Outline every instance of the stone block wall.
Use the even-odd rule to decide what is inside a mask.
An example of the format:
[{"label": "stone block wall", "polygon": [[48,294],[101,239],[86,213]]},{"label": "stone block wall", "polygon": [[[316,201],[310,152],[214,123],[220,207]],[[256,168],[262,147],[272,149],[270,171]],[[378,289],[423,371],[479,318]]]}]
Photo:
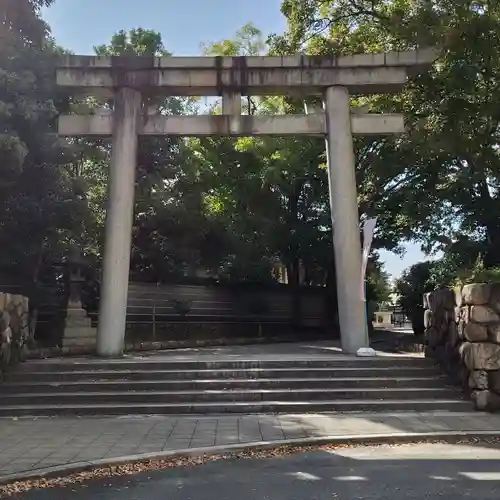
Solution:
[{"label": "stone block wall", "polygon": [[424,295],[425,319],[426,355],[437,359],[454,381],[460,383],[473,400],[476,409],[486,411],[500,410],[500,284],[474,283],[451,290],[438,290]]},{"label": "stone block wall", "polygon": [[17,295],[6,293],[0,293],[0,378],[2,373],[8,366],[16,364],[25,359],[27,352],[30,335],[29,320],[29,302],[27,297],[21,295]]}]

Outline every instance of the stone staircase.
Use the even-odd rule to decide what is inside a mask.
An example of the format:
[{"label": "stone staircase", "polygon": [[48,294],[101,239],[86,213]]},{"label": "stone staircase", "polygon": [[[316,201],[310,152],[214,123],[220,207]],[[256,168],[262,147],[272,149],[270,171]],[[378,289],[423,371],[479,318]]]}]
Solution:
[{"label": "stone staircase", "polygon": [[425,358],[395,357],[359,358],[338,356],[331,359],[263,359],[259,360],[203,359],[181,360],[158,356],[140,358],[133,357],[116,360],[101,360],[81,358],[32,361],[7,374],[0,386],[0,416],[101,415],[160,414],[279,413],[381,411],[419,411],[442,410],[453,412],[469,411],[471,406],[456,388],[450,387],[438,368]]}]

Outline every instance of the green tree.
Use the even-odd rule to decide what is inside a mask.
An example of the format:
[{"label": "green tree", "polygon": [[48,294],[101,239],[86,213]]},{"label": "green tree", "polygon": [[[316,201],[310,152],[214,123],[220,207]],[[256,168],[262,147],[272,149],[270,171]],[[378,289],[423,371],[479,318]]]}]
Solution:
[{"label": "green tree", "polygon": [[54,122],[57,112],[56,106],[64,105],[63,96],[56,91],[54,74],[53,57],[61,51],[50,38],[48,28],[40,17],[40,7],[49,5],[51,1],[3,0],[1,5],[2,19],[0,26],[0,235],[2,242],[0,253],[0,266],[4,275],[21,284],[31,283],[36,280],[42,263],[60,253],[64,233],[71,230],[79,216],[79,204],[65,166],[72,161],[72,156],[55,135]]},{"label": "green tree", "polygon": [[391,246],[401,238],[412,238],[421,242],[429,249],[448,245],[464,232],[484,248],[485,264],[491,266],[499,262],[500,219],[498,198],[499,170],[498,143],[499,54],[500,36],[500,6],[498,2],[433,0],[418,2],[411,0],[334,0],[283,0],[282,11],[289,21],[286,35],[271,37],[272,49],[278,53],[302,51],[317,54],[339,54],[411,49],[419,47],[435,46],[439,58],[431,70],[413,78],[404,92],[391,98],[377,96],[362,100],[374,110],[403,111],[407,118],[408,131],[402,138],[373,142],[368,149],[368,172],[361,167],[366,155],[358,148],[358,169],[361,211],[366,198],[371,200],[371,208],[381,216],[381,239],[376,245]]},{"label": "green tree", "polygon": [[414,333],[419,335],[424,333],[424,321],[423,294],[432,291],[437,288],[437,284],[433,279],[433,271],[435,263],[431,261],[426,261],[414,265],[405,270],[400,278],[396,282],[396,291],[400,297],[399,303],[411,322]]},{"label": "green tree", "polygon": [[[141,137],[139,143],[136,189],[136,202],[131,271],[136,279],[162,281],[193,273],[202,267],[217,267],[219,254],[218,236],[223,230],[205,216],[204,205],[197,179],[199,174],[187,142],[183,138],[161,137]],[[138,55],[152,55],[159,57],[172,55],[164,48],[161,33],[139,28],[127,32],[123,30],[116,33],[108,44],[95,47],[96,54],[103,56]],[[191,98],[167,97],[150,97],[143,103],[148,112],[174,115],[194,113],[197,109],[195,100]],[[87,178],[90,183],[96,169],[100,171],[97,193],[101,195],[106,192],[102,187],[107,181],[107,169],[111,152],[109,142],[95,141],[86,144],[91,152],[93,146],[105,154],[104,161],[96,162],[93,153],[87,165]],[[105,196],[98,196],[103,211]],[[112,107],[112,102],[97,103],[105,107]],[[98,224],[103,225],[104,218],[100,216]]]},{"label": "green tree", "polygon": [[[226,138],[195,141],[199,158],[206,162],[205,166],[208,204],[215,216],[225,221],[234,237],[234,249],[228,262],[228,270],[233,278],[257,280],[271,279],[272,264],[278,262],[286,266],[289,283],[294,289],[292,307],[297,324],[300,318],[299,282],[301,270],[305,270],[306,284],[321,285],[330,284],[329,289],[335,289],[331,235],[331,221],[328,205],[328,185],[325,161],[325,145],[323,140],[315,138],[288,138],[250,137],[237,139]],[[252,25],[247,25],[238,31],[233,39],[205,45],[205,53],[213,55],[255,55],[267,53],[269,49],[263,42],[262,33]],[[284,97],[270,97],[262,98],[246,96],[244,110],[250,114],[295,114],[304,112],[303,100]],[[336,294],[333,290],[331,310],[335,310]]]},{"label": "green tree", "polygon": [[[197,141],[199,156],[208,160],[210,164],[206,171],[216,173],[211,182],[219,184],[211,187],[210,204],[231,226],[231,232],[238,235],[238,240],[244,243],[241,251],[252,249],[247,262],[252,265],[252,255],[258,256],[262,264],[269,269],[272,262],[278,260],[287,266],[289,278],[292,283],[298,284],[300,263],[306,270],[306,281],[321,284],[325,282],[326,269],[329,259],[327,247],[331,248],[328,211],[327,178],[324,166],[324,141],[315,139],[275,138],[242,138],[237,140],[224,138],[215,140]],[[258,55],[267,51],[261,32],[249,23],[238,31],[233,39],[205,45],[205,53],[216,55]],[[303,112],[303,102],[282,98],[263,98],[248,97],[246,113],[281,114]],[[239,257],[245,253],[235,252]],[[220,184],[220,179],[226,179],[224,183]],[[201,152],[204,147],[207,154]],[[246,260],[238,258],[240,263]]]},{"label": "green tree", "polygon": [[366,286],[366,294],[367,302],[373,302],[378,309],[385,307],[390,301],[391,287],[389,281],[389,274],[385,271],[384,266],[379,259],[379,257],[376,253],[371,256],[367,267]]}]

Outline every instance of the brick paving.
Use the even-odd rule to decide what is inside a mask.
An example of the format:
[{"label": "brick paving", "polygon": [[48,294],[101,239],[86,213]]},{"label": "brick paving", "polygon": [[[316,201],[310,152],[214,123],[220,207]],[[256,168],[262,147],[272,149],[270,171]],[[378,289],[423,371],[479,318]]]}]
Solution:
[{"label": "brick paving", "polygon": [[481,413],[415,412],[401,413],[390,413],[267,415],[239,415],[200,417],[190,416],[181,417],[149,416],[64,418],[40,418],[0,419],[0,476],[60,465],[132,455],[182,449],[312,437],[381,434],[397,434],[418,432],[485,431],[500,431],[500,416]]}]

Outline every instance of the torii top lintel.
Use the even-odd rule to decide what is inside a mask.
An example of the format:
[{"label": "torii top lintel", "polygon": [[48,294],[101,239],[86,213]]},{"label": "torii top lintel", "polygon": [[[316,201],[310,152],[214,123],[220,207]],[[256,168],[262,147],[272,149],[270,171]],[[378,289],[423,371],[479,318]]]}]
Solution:
[{"label": "torii top lintel", "polygon": [[434,49],[421,49],[413,51],[333,57],[325,56],[295,56],[183,57],[115,56],[111,57],[71,55],[60,58],[57,65],[57,84],[67,86],[93,94],[108,94],[118,87],[132,87],[142,91],[168,95],[216,96],[228,91],[247,95],[318,94],[328,87],[336,85],[347,87],[352,94],[364,94],[383,93],[398,91],[405,83],[409,75],[427,69],[437,57]]}]

